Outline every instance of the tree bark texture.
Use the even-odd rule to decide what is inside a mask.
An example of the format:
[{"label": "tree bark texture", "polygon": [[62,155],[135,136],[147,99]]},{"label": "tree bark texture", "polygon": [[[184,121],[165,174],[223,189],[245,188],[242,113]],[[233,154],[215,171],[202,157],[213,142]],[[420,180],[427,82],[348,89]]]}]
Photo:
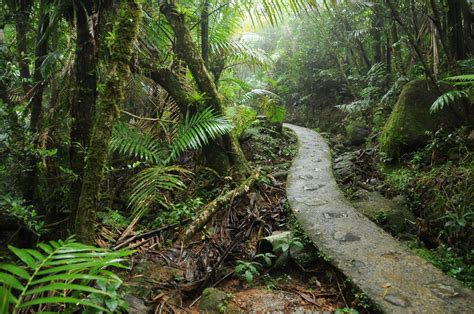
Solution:
[{"label": "tree bark texture", "polygon": [[110,50],[109,69],[103,89],[99,91],[96,115],[91,134],[83,178],[83,183],[75,223],[75,231],[79,240],[85,243],[93,243],[95,236],[95,223],[96,211],[99,204],[100,189],[105,176],[105,169],[108,157],[108,148],[112,133],[113,126],[119,115],[119,108],[124,99],[124,92],[130,73],[129,65],[132,55],[132,49],[138,35],[138,31],[141,18],[141,8],[138,0],[121,0],[113,31],[109,44]]},{"label": "tree bark texture", "polygon": [[94,13],[95,9],[95,1],[82,1],[76,1],[75,7],[76,9],[76,30],[77,34],[76,43],[76,52],[74,69],[75,73],[75,85],[72,103],[70,113],[72,120],[70,138],[70,166],[72,171],[77,175],[77,179],[71,184],[69,204],[71,214],[70,221],[74,223],[82,185],[82,180],[85,162],[85,155],[89,142],[89,137],[92,124],[97,94],[96,89],[97,77],[96,73],[97,55],[97,48],[95,44],[96,39],[93,35],[97,31],[91,17]]}]

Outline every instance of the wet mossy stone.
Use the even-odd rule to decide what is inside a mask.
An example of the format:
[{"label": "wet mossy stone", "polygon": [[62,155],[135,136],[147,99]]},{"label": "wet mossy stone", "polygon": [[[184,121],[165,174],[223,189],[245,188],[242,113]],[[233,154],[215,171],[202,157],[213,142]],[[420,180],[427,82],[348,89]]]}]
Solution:
[{"label": "wet mossy stone", "polygon": [[200,312],[205,313],[237,313],[239,312],[233,304],[229,304],[229,300],[233,296],[225,292],[216,288],[206,288],[203,292],[199,304],[199,308]]},{"label": "wet mossy stone", "polygon": [[[425,80],[414,80],[405,85],[383,129],[381,136],[379,137],[380,149],[390,161],[398,161],[403,154],[413,151],[427,144],[428,138],[426,131],[435,131],[442,127],[446,129],[452,129],[459,126],[462,122],[459,117],[452,109],[457,107],[462,108],[461,105],[455,104],[436,113],[430,114],[430,107],[440,94],[432,84]],[[448,85],[443,83],[440,87],[441,92],[445,92],[453,88]]]},{"label": "wet mossy stone", "polygon": [[405,207],[395,202],[384,197],[378,192],[372,192],[361,190],[359,193],[360,198],[353,202],[354,207],[360,211],[370,219],[380,225],[384,225],[397,234],[407,231],[411,228],[411,222],[415,221],[415,217],[411,211]]},{"label": "wet mossy stone", "polygon": [[358,121],[353,121],[345,127],[346,134],[348,139],[349,143],[353,145],[359,145],[364,143],[366,138],[369,134],[369,130],[364,122]]}]

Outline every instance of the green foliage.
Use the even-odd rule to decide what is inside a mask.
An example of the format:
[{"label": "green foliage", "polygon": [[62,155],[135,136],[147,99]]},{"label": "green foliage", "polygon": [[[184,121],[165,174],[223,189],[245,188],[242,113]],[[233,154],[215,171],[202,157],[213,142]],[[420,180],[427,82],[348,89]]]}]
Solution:
[{"label": "green foliage", "polygon": [[449,91],[443,94],[437,99],[433,103],[430,108],[430,112],[433,113],[437,112],[448,106],[457,104],[462,103],[463,100],[472,103],[471,101],[473,96],[474,86],[474,74],[467,74],[447,77],[443,80],[450,83],[463,89],[461,90],[457,90]]},{"label": "green foliage", "polygon": [[436,100],[431,106],[430,109],[430,113],[434,113],[440,111],[446,107],[460,101],[461,100],[465,99],[469,99],[469,96],[467,92],[463,91],[459,91],[455,90],[456,91],[450,91],[446,93],[445,93],[438,98]]},{"label": "green foliage", "polygon": [[191,172],[178,166],[171,166],[155,165],[145,169],[132,178],[132,190],[129,197],[129,204],[133,210],[134,215],[142,216],[149,208],[153,203],[158,203],[166,207],[164,191],[182,190],[186,188],[185,184],[181,180],[182,176],[191,174]]},{"label": "green foliage", "polygon": [[272,264],[272,258],[276,258],[276,256],[274,254],[270,253],[265,253],[263,254],[259,254],[255,255],[254,259],[259,259],[263,260],[263,261],[267,267],[270,267]]},{"label": "green foliage", "polygon": [[201,209],[204,204],[201,198],[195,198],[182,202],[176,203],[172,203],[167,206],[154,221],[152,226],[154,229],[184,221],[187,219],[194,219],[195,216],[199,209]]},{"label": "green foliage", "polygon": [[149,129],[141,130],[131,127],[124,123],[119,123],[115,126],[111,145],[111,149],[126,156],[133,158],[138,158],[150,165],[132,178],[132,188],[129,198],[129,205],[133,211],[134,215],[143,215],[151,205],[158,203],[166,207],[166,192],[186,189],[185,185],[182,181],[182,177],[192,173],[178,166],[167,166],[172,162],[176,160],[184,151],[201,148],[211,140],[225,134],[231,130],[231,125],[225,117],[215,114],[211,108],[206,108],[192,115],[188,110],[182,121],[169,133],[174,134],[172,142],[168,144],[158,139]]},{"label": "green foliage", "polygon": [[408,247],[418,255],[424,258],[430,262],[435,266],[450,276],[464,282],[470,289],[474,288],[474,252],[473,250],[468,254],[463,257],[458,254],[454,248],[449,247],[442,245],[435,249],[428,249],[419,243],[414,241],[412,242],[408,242]]},{"label": "green foliage", "polygon": [[177,134],[173,140],[171,150],[168,161],[172,161],[183,152],[190,149],[198,149],[206,145],[209,141],[227,133],[231,130],[231,125],[225,117],[215,114],[212,108],[206,108],[195,114],[191,114],[187,112],[182,122],[178,127]]},{"label": "green foliage", "polygon": [[359,312],[355,309],[347,307],[344,308],[335,310],[335,314],[351,313],[349,314],[359,314]]},{"label": "green foliage", "polygon": [[396,169],[386,169],[386,181],[393,190],[406,196],[422,223],[425,232],[438,239],[450,246],[455,247],[468,254],[474,240],[472,229],[474,221],[474,177],[473,156],[466,141],[470,130],[466,128],[461,128],[452,132],[447,132],[441,129],[434,133],[430,134],[431,140],[426,146],[413,154],[409,163],[404,167]]},{"label": "green foliage", "polygon": [[[39,306],[51,306],[63,308],[67,305],[74,308],[80,306],[94,308],[101,311],[108,311],[92,297],[101,295],[107,301],[110,310],[114,302],[119,303],[118,297],[114,292],[121,283],[120,278],[106,268],[114,267],[119,268],[126,268],[122,263],[133,251],[126,250],[112,251],[78,243],[72,237],[62,241],[52,241],[48,243],[38,243],[38,249],[21,249],[9,246],[10,251],[21,261],[21,266],[10,264],[0,264],[0,274],[2,295],[0,308],[6,309],[12,313],[17,313],[24,310],[34,311]],[[113,288],[101,289],[110,284]],[[96,283],[98,287],[90,284]]]},{"label": "green foliage", "polygon": [[44,222],[42,219],[43,217],[39,216],[34,207],[30,205],[26,205],[24,200],[20,198],[15,198],[8,194],[0,197],[0,209],[5,213],[10,216],[15,218],[24,226],[29,230],[33,232],[38,235],[44,231]]},{"label": "green foliage", "polygon": [[134,158],[138,158],[141,160],[155,164],[159,163],[163,158],[163,144],[156,140],[156,139],[151,132],[143,132],[130,126],[130,124],[119,121],[114,126],[112,138],[110,145],[110,149],[124,156]]},{"label": "green foliage", "polygon": [[237,138],[241,138],[250,127],[254,124],[257,119],[257,112],[252,108],[248,106],[242,105],[239,105],[226,108],[226,114],[232,123],[233,127],[232,131]]},{"label": "green foliage", "polygon": [[130,223],[130,219],[127,218],[121,214],[118,210],[115,210],[108,208],[106,210],[98,212],[97,214],[97,218],[101,221],[101,223],[110,227],[115,230],[122,230],[126,228]]},{"label": "green foliage", "polygon": [[255,278],[256,277],[260,275],[258,268],[262,266],[259,262],[249,261],[245,261],[239,260],[238,262],[237,260],[237,265],[235,268],[235,272],[241,276],[248,284],[252,283]]},{"label": "green foliage", "polygon": [[283,253],[289,253],[290,249],[293,248],[301,248],[305,247],[301,239],[292,235],[288,236],[290,237],[285,238],[280,242],[278,244],[274,249],[276,251],[281,249]]}]

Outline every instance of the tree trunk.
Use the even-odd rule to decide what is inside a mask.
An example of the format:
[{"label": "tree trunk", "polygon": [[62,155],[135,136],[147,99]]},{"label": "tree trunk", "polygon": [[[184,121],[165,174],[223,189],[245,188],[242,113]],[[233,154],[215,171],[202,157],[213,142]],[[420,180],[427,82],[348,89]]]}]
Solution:
[{"label": "tree trunk", "polygon": [[[189,30],[185,24],[185,16],[178,8],[174,0],[162,1],[160,9],[169,22],[174,32],[176,39],[176,49],[179,57],[186,62],[201,92],[205,93],[208,105],[212,107],[216,113],[224,114],[224,107],[221,97],[218,92],[216,86],[203,61],[192,38]],[[226,158],[235,169],[237,174],[247,174],[249,170],[248,164],[237,140],[232,134],[222,136],[222,145],[218,145],[216,141],[212,142],[207,146],[204,149],[208,163],[221,173],[227,172],[228,164]]]},{"label": "tree trunk", "polygon": [[112,133],[113,126],[119,115],[119,108],[124,99],[124,91],[130,72],[129,64],[132,56],[132,48],[137,38],[139,25],[141,18],[141,8],[138,0],[122,0],[118,12],[110,41],[107,46],[111,47],[110,52],[109,68],[103,89],[99,91],[98,100],[98,106],[95,119],[91,133],[85,168],[84,169],[83,182],[75,224],[75,231],[79,240],[85,243],[93,243],[95,236],[95,221],[96,211],[99,204],[100,189],[105,176],[104,172],[108,157],[108,148]]},{"label": "tree trunk", "polygon": [[70,139],[70,166],[72,171],[77,175],[77,179],[71,184],[69,204],[71,214],[70,221],[73,225],[74,223],[81,191],[85,160],[85,155],[89,142],[90,129],[91,129],[96,100],[96,88],[97,78],[96,74],[97,50],[94,35],[97,31],[91,18],[95,10],[95,5],[94,1],[82,1],[76,2],[76,28],[77,32],[76,45],[75,68],[75,88],[70,112],[72,120]]},{"label": "tree trunk", "polygon": [[[50,22],[50,14],[46,9],[46,3],[42,1],[39,8],[40,15],[35,46],[35,67],[33,77],[33,88],[31,98],[29,102],[30,112],[30,124],[29,129],[33,136],[33,146],[38,148],[38,139],[41,121],[43,96],[46,85],[46,83],[41,72],[41,67],[47,55],[48,49],[48,43],[49,37],[47,32]],[[37,167],[38,160],[35,154],[32,153],[28,158],[28,168],[25,172],[24,199],[30,204],[35,205],[40,212],[42,212],[40,199],[36,197],[36,189],[38,184]]]},{"label": "tree trunk", "polygon": [[393,18],[400,26],[406,34],[410,43],[415,51],[416,54],[425,71],[425,73],[438,91],[439,91],[439,87],[436,79],[428,64],[423,55],[421,48],[418,44],[413,34],[407,27],[404,23],[397,9],[391,0],[386,0],[391,12]]},{"label": "tree trunk", "polygon": [[16,45],[18,57],[18,63],[20,75],[22,79],[22,85],[25,93],[28,93],[30,88],[29,80],[31,76],[29,69],[28,57],[27,38],[28,30],[30,22],[30,15],[32,4],[32,0],[20,0],[18,10],[15,16],[16,40]]},{"label": "tree trunk", "polygon": [[206,67],[207,69],[209,66],[209,13],[210,5],[209,0],[204,0],[201,15],[201,19],[200,23],[201,27],[201,51],[203,60]]},{"label": "tree trunk", "polygon": [[403,74],[405,71],[405,69],[403,65],[403,61],[402,54],[399,44],[399,37],[396,22],[392,20],[390,29],[391,45],[393,50],[393,54],[394,64],[396,69]]},{"label": "tree trunk", "polygon": [[162,87],[174,100],[180,109],[181,113],[186,114],[186,112],[190,107],[193,101],[189,96],[189,95],[186,91],[186,87],[174,73],[168,69],[163,68],[150,71],[150,78]]},{"label": "tree trunk", "polygon": [[383,20],[381,12],[381,7],[377,5],[376,4],[373,11],[374,15],[372,21],[372,27],[373,41],[374,61],[377,62],[382,62],[383,55],[382,52],[382,46],[383,42],[381,37],[382,37]]},{"label": "tree trunk", "polygon": [[460,0],[460,4],[462,13],[464,30],[463,31],[463,35],[465,46],[465,55],[472,55],[474,52],[474,6],[471,10],[471,8],[474,4],[470,3],[465,0]]},{"label": "tree trunk", "polygon": [[465,54],[464,43],[462,16],[461,3],[462,0],[447,0],[448,11],[447,14],[447,20],[449,32],[448,34],[451,52],[455,60],[461,60],[465,58]]},{"label": "tree trunk", "polygon": [[442,26],[441,17],[439,10],[436,4],[436,0],[430,0],[431,12],[432,10],[433,17],[432,19],[435,26],[439,35],[440,40],[442,47],[447,59],[448,65],[452,65],[452,58],[451,53],[448,47],[447,40],[447,38],[445,30]]}]

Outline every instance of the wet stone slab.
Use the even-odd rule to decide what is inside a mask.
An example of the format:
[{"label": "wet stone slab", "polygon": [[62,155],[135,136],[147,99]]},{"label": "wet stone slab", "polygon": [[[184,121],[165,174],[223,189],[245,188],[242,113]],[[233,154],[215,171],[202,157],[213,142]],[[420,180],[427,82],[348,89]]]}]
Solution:
[{"label": "wet stone slab", "polygon": [[404,245],[396,240],[356,210],[344,197],[333,178],[330,151],[324,139],[317,133],[311,130],[293,125],[285,124],[285,126],[295,131],[299,140],[299,151],[288,174],[287,187],[288,200],[296,217],[307,234],[321,250],[330,256],[335,265],[387,313],[474,313],[474,292],[464,286],[458,281],[447,276],[426,261],[407,250]]}]

